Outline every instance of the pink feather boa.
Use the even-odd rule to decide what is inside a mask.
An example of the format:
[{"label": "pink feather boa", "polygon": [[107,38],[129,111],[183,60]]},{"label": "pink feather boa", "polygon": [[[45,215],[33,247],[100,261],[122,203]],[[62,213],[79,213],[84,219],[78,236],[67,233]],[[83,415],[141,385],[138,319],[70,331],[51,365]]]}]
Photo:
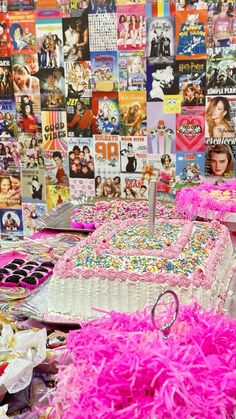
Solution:
[{"label": "pink feather boa", "polygon": [[216,186],[210,183],[205,183],[193,188],[187,187],[178,192],[176,199],[176,203],[177,209],[180,213],[185,215],[187,218],[191,219],[198,214],[200,209],[201,214],[207,218],[207,211],[214,211],[217,213],[214,218],[223,219],[226,213],[236,213],[236,202],[230,199],[222,201],[217,201],[213,196],[209,196],[209,192],[217,190],[222,191],[222,192],[228,190],[235,193],[236,198],[236,179],[231,180],[220,185],[221,186]]},{"label": "pink feather boa", "polygon": [[135,314],[113,313],[83,325],[82,329],[70,332],[67,344],[67,362],[61,361],[57,378],[57,388],[49,401],[51,408],[51,418],[70,419],[92,419],[96,418],[109,419],[117,418],[128,419],[135,418],[144,419],[167,419],[176,418],[213,419],[234,418],[236,413],[236,322],[224,316],[205,311],[196,304],[181,307],[177,321],[168,340],[164,340],[160,332],[154,330],[150,316],[150,309]]}]

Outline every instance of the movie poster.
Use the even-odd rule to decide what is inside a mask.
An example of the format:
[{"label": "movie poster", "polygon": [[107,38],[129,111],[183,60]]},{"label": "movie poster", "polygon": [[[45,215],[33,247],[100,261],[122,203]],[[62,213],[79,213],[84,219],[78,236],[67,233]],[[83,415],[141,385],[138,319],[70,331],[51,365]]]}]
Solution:
[{"label": "movie poster", "polygon": [[119,158],[119,137],[110,135],[94,135],[93,140],[94,140],[95,160],[95,193],[97,197],[119,197],[121,193],[120,163]]},{"label": "movie poster", "polygon": [[32,54],[36,52],[36,37],[35,18],[34,11],[24,11],[26,12],[18,11],[8,12],[7,16],[9,23],[9,32],[11,40],[11,54]]},{"label": "movie poster", "polygon": [[77,98],[67,97],[67,121],[68,137],[92,137],[92,127],[93,119],[91,98]]},{"label": "movie poster", "polygon": [[13,91],[12,76],[11,63],[10,58],[5,57],[7,58],[0,58],[0,98],[13,98]]},{"label": "movie poster", "polygon": [[93,14],[89,14],[88,20],[89,22],[89,35],[90,51],[117,51],[117,30],[116,17],[117,17],[115,13],[107,13],[105,14],[99,14],[97,15]]},{"label": "movie poster", "polygon": [[236,95],[236,66],[235,55],[228,59],[227,54],[225,57],[213,58],[212,59],[208,58],[207,65],[206,83],[207,85],[207,95]]},{"label": "movie poster", "polygon": [[126,91],[124,92],[119,92],[119,100],[120,122],[120,135],[125,136],[146,136],[146,92],[139,91],[135,92]]},{"label": "movie poster", "polygon": [[148,62],[151,64],[155,64],[172,63],[175,59],[175,23],[173,17],[162,17],[156,18],[148,19],[147,28],[147,52]]},{"label": "movie poster", "polygon": [[6,171],[10,168],[18,167],[19,165],[19,153],[17,147],[17,139],[15,138],[11,138],[7,137],[9,138],[1,138],[0,141],[0,171],[4,170],[5,171]]},{"label": "movie poster", "polygon": [[45,197],[46,199],[45,192],[45,185],[44,170],[36,169],[26,169],[28,170],[23,169],[22,172],[22,202],[25,203],[40,203],[45,202]]},{"label": "movie poster", "polygon": [[146,29],[145,8],[145,4],[137,4],[133,5],[117,6],[117,15],[118,23],[117,27],[118,43],[118,49],[121,50],[129,49],[130,50],[139,50],[145,49],[146,43]]},{"label": "movie poster", "polygon": [[205,176],[218,177],[231,178],[235,177],[235,169],[236,147],[236,138],[225,137],[225,138],[205,138],[206,146],[205,169]]},{"label": "movie poster", "polygon": [[67,151],[67,129],[66,112],[46,111],[41,112],[42,118],[42,128],[43,150],[52,150]]},{"label": "movie poster", "polygon": [[119,51],[119,56],[118,60],[119,68],[119,91],[127,91],[125,90],[136,91],[140,90],[142,91],[146,91],[146,59],[144,51]]},{"label": "movie poster", "polygon": [[40,132],[41,128],[41,116],[40,95],[29,95],[23,94],[25,95],[15,95],[16,109],[18,125],[19,132],[26,132],[35,134]]},{"label": "movie poster", "polygon": [[147,142],[146,137],[133,137],[127,136],[125,137],[121,137],[120,148],[120,169],[121,173],[143,173],[144,168],[147,164]]},{"label": "movie poster", "polygon": [[17,137],[18,133],[18,129],[16,119],[16,114],[15,103],[14,99],[0,99],[0,137],[1,139],[7,137]]},{"label": "movie poster", "polygon": [[175,153],[175,147],[176,125],[176,114],[168,114],[163,112],[163,108],[162,103],[148,102],[147,105],[147,145],[148,153],[172,154]]},{"label": "movie poster", "polygon": [[219,96],[213,96],[215,97],[207,96],[206,99],[206,131],[205,138],[236,138],[235,128],[236,130],[236,96],[225,96],[221,95]]},{"label": "movie poster", "polygon": [[42,149],[42,139],[41,134],[20,133],[18,137],[18,148],[20,159],[20,164],[21,168],[33,169],[37,168],[40,169],[44,169],[45,165],[44,160]]},{"label": "movie poster", "polygon": [[22,205],[23,223],[24,237],[29,237],[33,235],[38,231],[42,228],[38,226],[37,225],[37,219],[41,217],[46,211],[46,205],[44,204],[40,204],[26,203]]},{"label": "movie poster", "polygon": [[94,174],[94,159],[95,155],[94,146],[94,142],[92,138],[71,138],[68,143],[69,159],[69,172],[70,178],[77,178],[94,179],[95,175]]},{"label": "movie poster", "polygon": [[134,174],[129,174],[131,175],[122,175],[121,181],[122,185],[122,192],[121,197],[124,198],[133,200],[134,199],[148,199],[148,181],[139,176]]},{"label": "movie poster", "polygon": [[47,110],[65,110],[65,86],[64,69],[61,67],[57,68],[43,69],[38,72],[38,76],[40,81],[40,86],[41,108],[42,111]]},{"label": "movie poster", "polygon": [[65,84],[66,92],[66,98],[73,98],[78,100],[78,97],[91,97],[92,92],[91,89],[91,67],[90,62],[84,61],[80,61],[75,63],[71,62],[65,62],[65,78],[66,86]]},{"label": "movie poster", "polygon": [[194,152],[199,151],[204,151],[205,149],[204,139],[205,133],[205,109],[200,107],[183,107],[181,114],[176,114],[176,151],[190,151]]},{"label": "movie poster", "polygon": [[193,60],[191,61],[177,61],[178,82],[179,92],[181,99],[181,106],[205,106],[206,84],[206,61],[202,60]]},{"label": "movie poster", "polygon": [[[89,15],[85,14],[80,17],[68,18],[62,18],[63,35],[64,53],[64,57],[65,61],[75,62],[80,61],[89,61],[90,57],[89,40],[90,40],[88,28],[88,16]],[[76,45],[82,44],[84,44],[80,46]]]},{"label": "movie poster", "polygon": [[209,1],[208,8],[208,26],[207,47],[210,48],[215,49],[219,47],[222,49],[236,43],[235,24],[235,15],[236,9],[235,2],[227,1],[223,1],[218,0],[214,1]]},{"label": "movie poster", "polygon": [[20,171],[15,167],[9,167],[7,171],[0,173],[0,208],[21,208],[21,203],[22,197]]},{"label": "movie poster", "polygon": [[39,68],[55,68],[60,67],[64,65],[63,50],[62,20],[60,19],[51,19],[47,18],[47,20],[41,19],[37,19],[36,22],[37,46]]},{"label": "movie poster", "polygon": [[94,197],[95,195],[95,183],[94,179],[73,178],[70,178],[70,186],[71,200],[75,199],[89,197]]},{"label": "movie poster", "polygon": [[107,92],[103,93],[99,92],[95,92],[97,93],[93,93],[92,100],[92,110],[94,118],[93,119],[93,134],[108,134],[115,135],[119,134],[119,118],[118,97],[118,93],[114,92]]},{"label": "movie poster", "polygon": [[48,150],[44,152],[45,167],[46,183],[48,185],[55,185],[61,187],[69,187],[69,172],[68,151],[60,151],[56,150],[52,151]]},{"label": "movie poster", "polygon": [[92,75],[92,80],[91,82],[93,91],[109,92],[118,90],[118,74],[117,51],[108,51],[106,52],[91,52],[90,57],[91,61]]},{"label": "movie poster", "polygon": [[165,95],[174,95],[178,94],[178,78],[176,70],[176,64],[157,64],[153,65],[148,65],[147,80],[147,89],[148,101],[163,101]]},{"label": "movie poster", "polygon": [[19,210],[9,209],[0,209],[1,231],[1,240],[6,241],[15,241],[22,240],[23,238],[23,231],[22,212],[19,208]]},{"label": "movie poster", "polygon": [[22,1],[16,0],[7,0],[7,7],[8,11],[19,11],[34,10],[35,8],[35,0],[20,0]]},{"label": "movie poster", "polygon": [[185,60],[194,59],[194,60],[207,58],[206,43],[207,14],[207,10],[199,10],[196,12],[193,10],[178,12],[176,14],[176,41],[177,45],[176,52],[176,60]]},{"label": "movie poster", "polygon": [[193,152],[190,151],[186,152],[176,152],[176,173],[177,177],[176,182],[175,189],[178,190],[182,189],[184,187],[190,187],[199,185],[204,179],[205,169],[205,152]]},{"label": "movie poster", "polygon": [[47,207],[48,211],[49,211],[58,205],[59,205],[66,201],[70,200],[70,191],[69,187],[62,187],[48,184],[46,188],[46,199]]}]

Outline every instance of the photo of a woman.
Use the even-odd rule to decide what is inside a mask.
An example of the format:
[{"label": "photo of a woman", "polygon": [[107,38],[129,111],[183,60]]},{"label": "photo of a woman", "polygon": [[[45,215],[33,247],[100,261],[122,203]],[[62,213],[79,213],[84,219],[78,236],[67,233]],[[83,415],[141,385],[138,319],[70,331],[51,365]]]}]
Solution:
[{"label": "photo of a woman", "polygon": [[208,136],[214,138],[224,138],[235,137],[235,130],[233,124],[231,120],[230,111],[231,110],[229,100],[224,97],[219,96],[211,99],[206,112],[206,119],[208,127]]},{"label": "photo of a woman", "polygon": [[21,106],[21,115],[19,123],[20,130],[21,128],[23,132],[34,133],[35,133],[39,132],[37,120],[35,115],[33,111],[33,107],[32,102],[27,103],[29,104],[22,103]]},{"label": "photo of a woman", "polygon": [[7,208],[20,207],[21,205],[21,183],[20,176],[16,174],[11,174],[13,175],[2,175],[0,178],[0,207],[3,208]]},{"label": "photo of a woman", "polygon": [[217,8],[214,13],[213,18],[213,24],[212,28],[214,44],[216,46],[224,47],[229,46],[232,40],[233,34],[233,8],[232,3],[227,0],[223,0],[218,2]]},{"label": "photo of a woman", "polygon": [[175,182],[175,171],[173,167],[171,167],[171,158],[169,154],[163,154],[161,158],[161,163],[162,167],[158,172],[157,188],[157,192],[168,193],[172,192],[171,191],[171,183]]},{"label": "photo of a woman", "polygon": [[10,188],[11,190],[11,185],[9,177],[5,176],[4,178],[4,176],[0,178],[0,207],[5,208],[8,206],[9,194]]},{"label": "photo of a woman", "polygon": [[27,67],[19,64],[14,64],[12,69],[13,81],[13,86],[15,94],[18,93],[28,93],[39,94],[40,92],[39,79],[36,77],[31,75]]},{"label": "photo of a woman", "polygon": [[70,131],[74,132],[75,137],[76,136],[82,136],[87,137],[92,134],[91,133],[92,121],[93,118],[91,109],[87,108],[82,101],[78,101],[74,108],[74,115],[67,125]]},{"label": "photo of a woman", "polygon": [[133,173],[136,171],[137,167],[137,159],[134,152],[132,143],[128,143],[127,145],[127,149],[123,149],[120,151],[120,155],[122,156],[126,156],[128,161],[127,165],[126,166],[126,172],[129,173]]},{"label": "photo of a woman", "polygon": [[215,176],[219,176],[234,177],[234,173],[235,168],[234,161],[234,157],[233,153],[231,149],[228,145],[224,144],[217,144],[210,148],[209,152],[209,165],[206,169],[206,174],[208,175]]}]

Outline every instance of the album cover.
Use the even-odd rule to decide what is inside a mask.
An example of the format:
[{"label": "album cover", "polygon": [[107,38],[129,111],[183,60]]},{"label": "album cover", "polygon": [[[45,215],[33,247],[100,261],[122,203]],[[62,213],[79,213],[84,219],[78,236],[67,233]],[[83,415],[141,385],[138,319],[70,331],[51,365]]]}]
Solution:
[{"label": "album cover", "polygon": [[1,58],[0,56],[0,99],[3,98],[13,98],[13,93],[12,74],[11,63],[10,58]]},{"label": "album cover", "polygon": [[41,116],[40,95],[31,95],[25,94],[23,95],[15,95],[16,109],[18,124],[19,132],[38,133],[41,129]]},{"label": "album cover", "polygon": [[194,152],[199,151],[205,151],[204,137],[205,135],[205,109],[200,107],[183,107],[181,114],[176,114],[176,151],[190,151]]},{"label": "album cover", "polygon": [[148,63],[152,64],[172,63],[175,59],[175,21],[173,17],[161,17],[157,18],[149,18],[147,21],[147,51]]},{"label": "album cover", "polygon": [[106,92],[104,93],[98,92],[93,93],[92,100],[92,110],[94,118],[93,119],[93,134],[110,134],[114,135],[119,134],[119,119],[118,96],[118,92]]},{"label": "album cover", "polygon": [[117,51],[110,51],[102,52],[91,52],[90,57],[91,60],[92,76],[91,82],[93,91],[108,92],[114,91],[118,90],[118,74]]},{"label": "album cover", "polygon": [[164,113],[162,103],[148,102],[147,105],[147,143],[148,153],[172,154],[175,153],[175,147],[176,125],[176,115],[169,113]]},{"label": "album cover", "polygon": [[94,142],[92,138],[70,138],[68,143],[69,161],[69,170],[70,178],[79,178],[94,179],[94,159],[95,155],[94,146]]},{"label": "album cover", "polygon": [[64,69],[61,67],[57,68],[51,68],[43,69],[38,72],[38,76],[40,81],[40,87],[41,109],[42,111],[46,110],[50,110],[54,111],[59,110],[65,110],[65,84]]},{"label": "album cover", "polygon": [[148,181],[144,180],[140,175],[136,175],[135,174],[131,175],[122,175],[121,180],[122,189],[122,193],[121,197],[124,198],[132,200],[137,199],[148,199]]},{"label": "album cover", "polygon": [[127,49],[132,50],[139,50],[145,49],[146,43],[146,31],[145,8],[145,4],[134,4],[136,5],[117,6],[117,15],[118,23],[117,27],[118,43],[118,49],[121,50]]},{"label": "album cover", "polygon": [[1,99],[0,97],[0,138],[11,137],[17,137],[18,133],[18,129],[16,119],[16,112],[15,103],[14,99]]},{"label": "album cover", "polygon": [[95,180],[93,179],[72,178],[71,178],[70,179],[70,187],[71,199],[78,199],[85,198],[89,197],[94,198],[95,194]]},{"label": "album cover", "polygon": [[16,0],[7,0],[7,7],[8,11],[17,11],[34,10],[35,8],[35,0],[20,0],[22,1]]},{"label": "album cover", "polygon": [[48,111],[42,111],[42,128],[43,150],[52,150],[67,151],[67,127],[66,112]]},{"label": "album cover", "polygon": [[235,23],[235,19],[236,7],[235,2],[217,0],[213,2],[209,0],[208,9],[208,26],[207,47],[213,49],[213,50],[219,47],[222,49],[227,48],[232,44],[236,44]]},{"label": "album cover", "polygon": [[212,58],[207,60],[207,72],[206,76],[207,92],[208,95],[236,95],[236,72],[235,55],[230,58],[226,56],[222,58]]},{"label": "album cover", "polygon": [[148,101],[163,101],[165,95],[173,95],[178,94],[179,90],[178,89],[178,76],[176,70],[176,64],[151,64],[153,65],[148,65],[147,70],[147,89]]},{"label": "album cover", "polygon": [[42,148],[42,139],[41,134],[20,133],[18,137],[18,141],[17,143],[20,160],[20,165],[22,168],[33,169],[37,168],[44,169],[45,165],[43,153]]},{"label": "album cover", "polygon": [[92,128],[93,118],[92,109],[91,98],[73,98],[69,97],[67,100],[67,110],[66,114],[67,118],[67,122],[68,136],[71,137],[92,137]]},{"label": "album cover", "polygon": [[48,150],[44,152],[46,182],[47,185],[54,185],[62,187],[69,186],[69,168],[68,151]]},{"label": "album cover", "polygon": [[129,136],[122,136],[120,143],[120,167],[121,173],[143,173],[144,168],[147,164],[147,141],[146,137],[137,136],[133,137]]},{"label": "album cover", "polygon": [[39,65],[40,68],[51,68],[60,67],[64,65],[63,49],[62,19],[54,19],[47,17],[47,19],[39,19],[39,16],[37,15],[36,25],[37,43],[37,49]]},{"label": "album cover", "polygon": [[22,210],[4,209],[0,209],[1,231],[1,240],[6,241],[15,241],[22,240],[23,238],[23,229],[22,214]]},{"label": "album cover", "polygon": [[176,13],[176,58],[178,60],[201,59],[207,59],[206,42],[207,16],[207,10],[198,10],[197,12],[188,10]]},{"label": "album cover", "polygon": [[9,167],[7,171],[0,173],[0,208],[17,208],[21,207],[22,194],[21,185],[21,179],[19,169],[13,167]]},{"label": "album cover", "polygon": [[202,60],[193,60],[191,61],[177,61],[176,65],[178,74],[178,81],[179,93],[181,97],[181,106],[205,106],[206,84],[206,61]]},{"label": "album cover", "polygon": [[34,11],[12,11],[7,14],[9,25],[9,29],[11,49],[11,54],[32,54],[36,52],[36,37],[35,18]]},{"label": "album cover", "polygon": [[124,92],[119,92],[119,100],[120,122],[120,135],[127,136],[146,136],[146,92],[140,91],[134,92],[126,91]]},{"label": "album cover", "polygon": [[[211,0],[204,1],[206,0],[176,0],[176,11],[196,10],[207,10],[208,8],[208,4],[210,1]],[[215,0],[214,1],[215,3]]]},{"label": "album cover", "polygon": [[67,99],[72,98],[78,100],[78,97],[91,97],[92,92],[91,87],[91,67],[90,62],[86,61],[80,61],[75,63],[71,62],[65,62],[65,79],[66,95]]},{"label": "album cover", "polygon": [[88,15],[84,13],[81,17],[77,17],[65,18],[62,19],[63,37],[64,51],[64,60],[74,62],[81,61],[88,61],[90,58],[90,54],[89,43],[90,39],[88,27]]},{"label": "album cover", "polygon": [[118,63],[119,69],[119,91],[124,91],[128,90],[133,91],[141,90],[142,91],[146,91],[146,59],[144,51],[119,51]]},{"label": "album cover", "polygon": [[96,15],[100,14],[115,13],[116,11],[116,5],[115,0],[91,0],[89,1],[88,12],[90,14],[96,14]]},{"label": "album cover", "polygon": [[42,228],[38,226],[37,225],[37,219],[41,217],[46,211],[46,205],[44,204],[40,204],[26,203],[22,205],[23,223],[23,225],[24,237],[29,237],[33,235],[38,231]]},{"label": "album cover", "polygon": [[205,173],[205,152],[193,152],[189,151],[187,152],[177,152],[176,155],[176,176],[177,174],[175,189],[178,190],[182,189],[184,187],[190,187],[199,185],[203,181]]},{"label": "album cover", "polygon": [[235,169],[236,147],[236,138],[205,138],[206,147],[205,168],[205,172],[206,176],[216,177],[231,178],[235,177]]},{"label": "album cover", "polygon": [[59,205],[66,201],[70,200],[70,190],[68,186],[64,186],[62,187],[54,185],[47,185],[46,188],[46,196],[47,210],[49,211],[58,205]]},{"label": "album cover", "polygon": [[114,13],[107,13],[105,14],[97,14],[99,15],[89,14],[88,18],[89,22],[89,35],[90,51],[117,51],[117,24],[116,19],[117,15]]},{"label": "album cover", "polygon": [[119,179],[114,179],[120,175],[119,146],[119,137],[115,135],[94,135],[93,138],[94,142],[95,158],[94,162],[95,164],[95,182],[96,196],[105,196],[109,197],[116,196],[114,192],[116,188],[114,184]]},{"label": "album cover", "polygon": [[206,96],[206,131],[205,138],[235,138],[236,136],[235,130],[236,126],[236,96],[225,96],[222,95],[218,96]]},{"label": "album cover", "polygon": [[40,203],[45,202],[45,194],[46,190],[45,185],[44,170],[36,169],[23,169],[22,172],[22,202],[25,203]]},{"label": "album cover", "polygon": [[10,169],[13,170],[17,167],[19,166],[19,153],[17,147],[17,138],[0,138],[0,171],[6,171]]}]

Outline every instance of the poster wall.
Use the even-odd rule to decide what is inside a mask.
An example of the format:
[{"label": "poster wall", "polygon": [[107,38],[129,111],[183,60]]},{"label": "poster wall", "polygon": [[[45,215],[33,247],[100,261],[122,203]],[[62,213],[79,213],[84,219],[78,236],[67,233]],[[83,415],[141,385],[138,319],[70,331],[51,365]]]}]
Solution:
[{"label": "poster wall", "polygon": [[235,129],[236,125],[236,4],[230,0],[158,0],[154,1],[112,0],[5,0],[0,3],[0,228],[2,240],[18,240],[35,232],[37,217],[65,200],[82,196],[141,198],[147,198],[149,181],[157,178],[157,191],[161,196],[174,197],[177,190],[187,185],[197,185],[205,177],[211,181],[235,177],[236,139]]}]

